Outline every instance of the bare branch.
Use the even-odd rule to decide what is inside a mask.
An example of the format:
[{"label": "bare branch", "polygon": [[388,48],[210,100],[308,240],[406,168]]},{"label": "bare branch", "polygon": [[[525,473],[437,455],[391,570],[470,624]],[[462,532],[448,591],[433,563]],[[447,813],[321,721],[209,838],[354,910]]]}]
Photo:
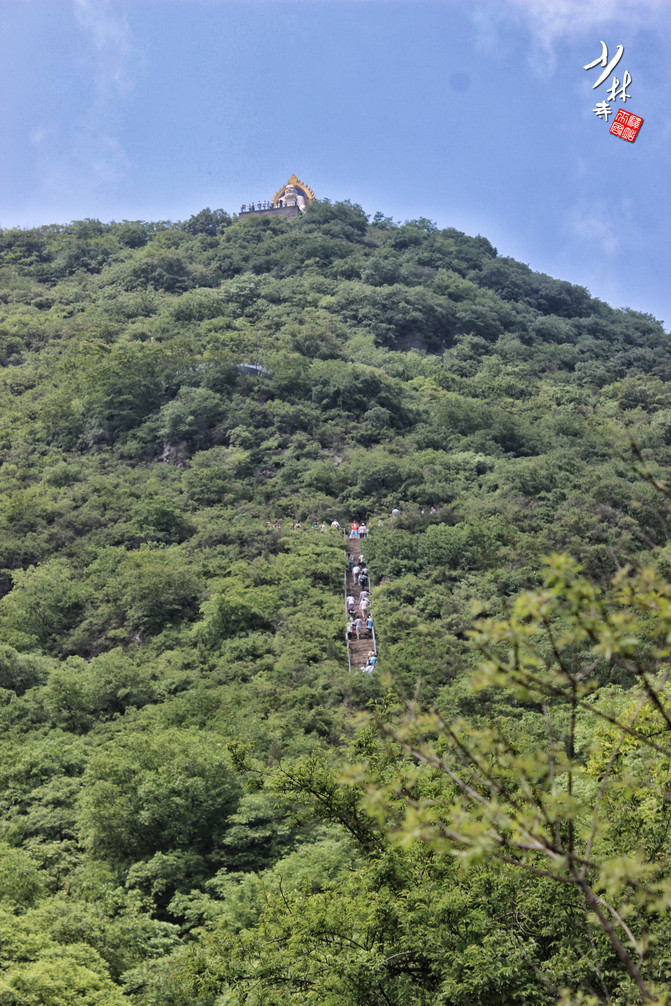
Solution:
[{"label": "bare branch", "polygon": [[607,934],[616,953],[630,976],[637,986],[642,997],[646,1001],[652,1001],[653,997],[640,971],[640,964],[635,963],[619,938],[610,920],[602,911],[600,907],[601,899],[578,873],[574,873],[576,879],[588,903],[596,915],[603,930]]}]

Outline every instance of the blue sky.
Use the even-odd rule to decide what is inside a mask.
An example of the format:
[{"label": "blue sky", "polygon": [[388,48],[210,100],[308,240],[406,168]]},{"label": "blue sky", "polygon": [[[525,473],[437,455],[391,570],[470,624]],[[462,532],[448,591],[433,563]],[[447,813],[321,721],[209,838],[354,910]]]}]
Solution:
[{"label": "blue sky", "polygon": [[[81,219],[184,219],[206,206],[236,212],[244,201],[269,198],[293,171],[322,197],[351,200],[400,221],[422,216],[490,239],[501,255],[511,255],[538,270],[585,285],[595,297],[654,314],[671,328],[671,59],[671,2],[663,0],[182,0],[0,0],[0,227],[27,226]],[[625,50],[614,76],[630,71],[629,101],[611,103],[643,117],[643,128],[633,145],[611,135],[592,109],[605,99],[612,78],[593,90],[600,69],[581,69],[600,54],[603,39],[612,58],[619,43]]]}]

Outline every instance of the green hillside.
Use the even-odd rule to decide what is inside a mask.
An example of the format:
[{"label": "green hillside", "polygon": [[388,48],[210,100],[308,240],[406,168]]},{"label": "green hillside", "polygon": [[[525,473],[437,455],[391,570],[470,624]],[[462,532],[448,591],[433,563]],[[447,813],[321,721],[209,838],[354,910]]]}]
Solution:
[{"label": "green hillside", "polygon": [[[605,305],[580,288],[499,256],[490,243],[421,219],[400,225],[348,203],[317,202],[295,220],[205,210],[183,223],[97,222],[0,231],[0,353],[2,388],[0,524],[1,911],[0,1006],[204,1006],[314,1004],[321,1006],[475,1006],[663,1002],[671,968],[668,936],[671,721],[665,698],[671,616],[667,481],[671,458],[671,343],[653,317]],[[343,588],[345,525],[364,519],[379,662],[374,674],[348,669]]]}]

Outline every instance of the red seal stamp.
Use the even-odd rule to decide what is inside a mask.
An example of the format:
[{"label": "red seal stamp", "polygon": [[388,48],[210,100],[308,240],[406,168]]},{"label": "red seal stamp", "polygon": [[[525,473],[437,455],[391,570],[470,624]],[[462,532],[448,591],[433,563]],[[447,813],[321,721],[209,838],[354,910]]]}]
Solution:
[{"label": "red seal stamp", "polygon": [[609,131],[610,133],[623,139],[629,142],[634,142],[637,135],[643,122],[642,118],[626,111],[623,109],[619,109]]}]

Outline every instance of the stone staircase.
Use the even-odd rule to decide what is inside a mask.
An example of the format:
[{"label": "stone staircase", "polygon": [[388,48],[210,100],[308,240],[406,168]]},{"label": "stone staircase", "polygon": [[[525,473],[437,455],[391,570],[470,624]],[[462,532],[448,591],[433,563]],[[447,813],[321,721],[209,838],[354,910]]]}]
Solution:
[{"label": "stone staircase", "polygon": [[[362,627],[360,639],[348,640],[348,647],[350,664],[352,671],[356,671],[366,664],[370,653],[376,648],[375,632],[374,628],[372,638],[367,638],[364,633],[366,628]],[[345,596],[352,595],[355,600],[356,615],[360,614],[360,598],[361,588],[359,584],[355,584],[353,574],[347,569],[345,579]],[[356,566],[359,553],[365,554],[365,547],[367,539],[348,539],[346,546],[347,555],[352,556]],[[372,613],[372,599],[367,613]],[[367,588],[370,592],[370,581]]]}]

